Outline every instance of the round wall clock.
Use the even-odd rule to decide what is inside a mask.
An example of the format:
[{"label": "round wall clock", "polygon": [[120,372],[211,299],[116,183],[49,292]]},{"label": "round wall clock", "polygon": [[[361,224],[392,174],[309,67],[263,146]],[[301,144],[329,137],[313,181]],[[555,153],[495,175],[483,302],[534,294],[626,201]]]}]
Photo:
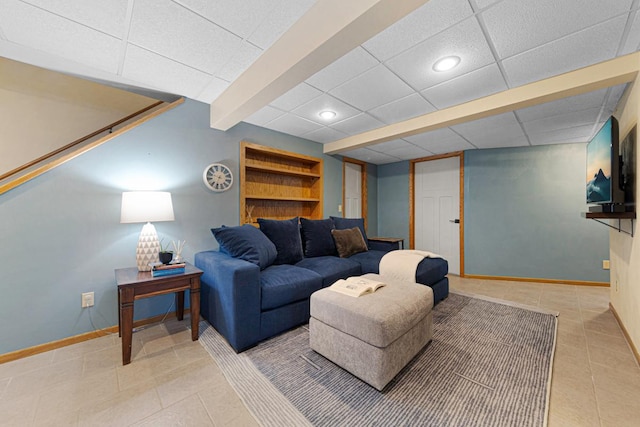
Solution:
[{"label": "round wall clock", "polygon": [[213,163],[205,168],[203,175],[203,180],[206,186],[211,190],[215,192],[220,192],[228,190],[233,185],[233,176],[231,170],[225,165],[218,163]]}]

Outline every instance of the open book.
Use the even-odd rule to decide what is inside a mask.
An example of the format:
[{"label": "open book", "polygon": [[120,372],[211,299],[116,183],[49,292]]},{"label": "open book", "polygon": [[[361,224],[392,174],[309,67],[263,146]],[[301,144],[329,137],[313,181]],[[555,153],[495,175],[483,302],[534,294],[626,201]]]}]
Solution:
[{"label": "open book", "polygon": [[350,277],[346,279],[340,279],[333,284],[327,289],[354,297],[359,297],[366,294],[374,292],[381,287],[385,286],[385,283],[361,277]]}]

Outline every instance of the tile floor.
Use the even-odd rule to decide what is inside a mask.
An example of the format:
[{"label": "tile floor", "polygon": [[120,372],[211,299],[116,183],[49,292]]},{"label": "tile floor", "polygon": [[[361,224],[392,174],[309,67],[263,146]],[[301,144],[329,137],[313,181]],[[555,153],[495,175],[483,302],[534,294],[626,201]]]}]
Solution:
[{"label": "tile floor", "polygon": [[[139,425],[158,426],[258,426],[256,422],[243,405],[214,362],[198,342],[191,342],[187,323],[173,319],[141,330],[134,334],[133,360],[130,365],[122,366],[120,340],[117,335],[111,335],[0,365],[0,426],[75,426],[94,425],[117,426]],[[463,279],[452,275],[450,288],[558,311],[560,315],[551,394],[549,426],[640,426],[640,370],[608,306],[609,288]]]}]

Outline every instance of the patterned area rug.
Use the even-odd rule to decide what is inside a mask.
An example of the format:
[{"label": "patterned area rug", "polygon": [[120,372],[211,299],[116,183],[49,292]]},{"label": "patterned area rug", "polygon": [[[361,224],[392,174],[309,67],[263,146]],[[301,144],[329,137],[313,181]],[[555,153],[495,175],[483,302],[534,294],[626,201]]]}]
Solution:
[{"label": "patterned area rug", "polygon": [[548,401],[556,336],[556,316],[552,313],[545,313],[483,299],[453,293],[434,308],[434,338],[381,393],[308,348],[308,327],[303,326],[276,337],[240,354],[236,354],[210,325],[203,321],[200,341],[213,357],[255,418],[264,426],[304,425],[327,426],[419,425],[432,426],[545,426],[547,421]]}]

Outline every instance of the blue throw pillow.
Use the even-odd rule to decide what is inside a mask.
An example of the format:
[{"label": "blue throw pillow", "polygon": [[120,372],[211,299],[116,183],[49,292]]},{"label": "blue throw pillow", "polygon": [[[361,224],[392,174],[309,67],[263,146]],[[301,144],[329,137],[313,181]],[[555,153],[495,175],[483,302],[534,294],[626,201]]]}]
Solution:
[{"label": "blue throw pillow", "polygon": [[365,231],[364,222],[364,218],[347,218],[337,217],[331,216],[330,219],[333,220],[336,229],[341,230],[349,229],[354,227],[358,227],[361,232],[365,242],[368,247],[368,239]]},{"label": "blue throw pillow", "polygon": [[248,224],[242,226],[224,227],[210,229],[220,246],[220,251],[236,258],[242,259],[255,264],[262,270],[272,264],[276,258],[277,254],[275,245],[257,228]]},{"label": "blue throw pillow", "polygon": [[335,228],[332,219],[314,220],[300,218],[302,233],[302,237],[305,257],[314,257],[332,255],[337,255],[337,250],[331,232]]},{"label": "blue throw pillow", "polygon": [[289,220],[273,220],[258,218],[260,230],[274,243],[277,251],[277,256],[274,262],[275,265],[284,264],[294,264],[303,259],[303,253],[299,222],[298,216]]}]

